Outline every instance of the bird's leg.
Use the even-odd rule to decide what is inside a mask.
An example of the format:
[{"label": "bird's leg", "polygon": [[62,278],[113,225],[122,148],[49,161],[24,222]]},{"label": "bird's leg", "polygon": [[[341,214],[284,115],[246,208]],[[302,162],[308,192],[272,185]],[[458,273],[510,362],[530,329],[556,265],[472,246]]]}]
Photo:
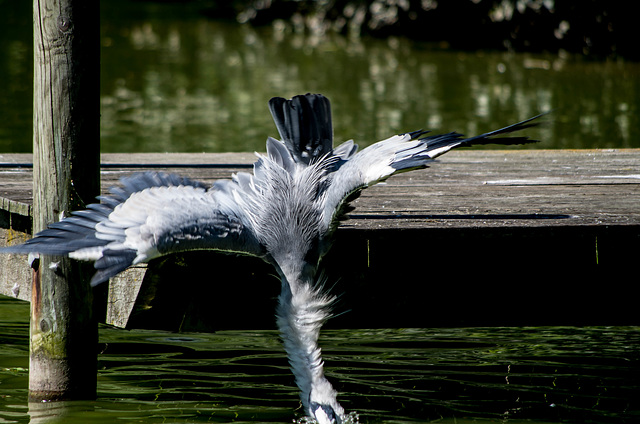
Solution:
[{"label": "bird's leg", "polygon": [[314,418],[320,423],[341,423],[344,416],[344,410],[336,400],[337,392],[324,376],[321,350],[318,345],[319,332],[323,324],[329,316],[329,307],[334,298],[323,294],[311,284],[297,281],[292,284],[283,277],[282,287],[277,310],[277,322],[292,371],[295,377],[296,383],[301,391],[300,397],[304,408],[308,415]]}]

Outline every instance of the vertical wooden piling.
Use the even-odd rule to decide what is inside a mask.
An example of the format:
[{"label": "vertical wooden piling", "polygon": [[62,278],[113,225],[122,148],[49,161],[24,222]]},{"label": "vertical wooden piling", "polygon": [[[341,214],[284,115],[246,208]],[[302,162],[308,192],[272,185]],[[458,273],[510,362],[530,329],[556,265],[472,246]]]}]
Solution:
[{"label": "vertical wooden piling", "polygon": [[[93,199],[99,192],[99,0],[33,0],[34,24],[34,83],[33,126],[34,197],[33,231],[37,232]],[[31,310],[29,394],[31,401],[91,398],[96,394],[96,362],[97,326],[92,314],[92,299],[88,279],[91,271],[76,262],[63,258],[41,256],[34,264]]]}]

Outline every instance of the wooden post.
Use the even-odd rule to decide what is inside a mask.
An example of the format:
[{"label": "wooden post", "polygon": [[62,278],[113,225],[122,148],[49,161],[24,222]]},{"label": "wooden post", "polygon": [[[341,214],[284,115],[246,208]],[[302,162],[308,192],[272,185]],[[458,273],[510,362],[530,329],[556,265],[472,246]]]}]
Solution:
[{"label": "wooden post", "polygon": [[[68,214],[70,210],[81,208],[99,193],[99,2],[95,0],[34,0],[34,87],[33,128],[34,196],[33,232],[37,232]],[[96,391],[97,325],[92,315],[92,298],[88,280],[90,270],[71,259],[41,256],[34,264],[31,310],[29,394],[30,401],[94,398]]]}]

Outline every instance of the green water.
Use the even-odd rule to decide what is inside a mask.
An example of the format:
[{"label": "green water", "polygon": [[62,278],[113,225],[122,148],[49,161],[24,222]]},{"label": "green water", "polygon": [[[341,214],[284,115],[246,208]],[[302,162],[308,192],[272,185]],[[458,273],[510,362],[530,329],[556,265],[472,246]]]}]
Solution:
[{"label": "green water", "polygon": [[[206,152],[263,150],[267,135],[277,135],[265,104],[271,96],[289,96],[310,91],[325,93],[333,102],[336,139],[354,138],[361,146],[398,132],[420,128],[476,134],[546,110],[554,110],[545,126],[529,133],[545,142],[539,148],[605,148],[640,147],[640,65],[636,63],[591,62],[580,57],[543,55],[441,51],[398,38],[384,40],[314,37],[284,32],[279,26],[259,28],[211,20],[175,2],[131,2],[116,0],[102,2],[101,142],[103,152]],[[328,330],[321,335],[328,376],[336,385],[345,409],[359,413],[360,422],[564,422],[631,423],[640,421],[640,330],[632,327],[548,327],[540,328],[488,328]],[[52,422],[77,423],[109,423],[290,422],[299,416],[297,394],[276,331],[229,331],[182,334],[101,327],[97,401],[87,402],[28,404],[28,305],[0,297],[0,423]],[[0,27],[0,152],[27,152],[31,150],[31,14],[29,2],[2,2],[6,25]]]},{"label": "green water", "polygon": [[[640,421],[640,329],[633,327],[531,327],[527,328],[476,328],[333,330],[324,331],[321,339],[328,375],[340,392],[340,400],[347,410],[357,412],[361,423],[439,422],[633,423]],[[138,423],[269,422],[287,423],[300,417],[296,391],[276,331],[222,331],[215,333],[173,333],[139,330],[127,331],[104,327],[100,328],[100,348],[98,371],[98,397],[96,401],[37,404],[27,404],[28,364],[28,304],[0,296],[0,423],[42,422],[91,423],[133,422]]]},{"label": "green water", "polygon": [[[307,92],[320,92],[330,97],[334,107],[335,131],[337,140],[354,139],[363,146],[397,133],[421,129],[464,132],[469,135],[496,128],[543,111],[554,110],[545,127],[528,133],[545,141],[535,148],[607,148],[640,147],[640,63],[623,62],[598,62],[571,55],[539,55],[510,53],[442,51],[400,38],[382,39],[309,36],[284,30],[282,24],[257,28],[232,22],[216,21],[201,14],[195,2],[138,2],[116,0],[101,2],[101,140],[103,152],[180,152],[263,151],[266,136],[277,134],[266,105],[271,96],[287,97]],[[29,2],[3,2],[6,25],[0,28],[0,83],[0,152],[29,152],[31,148],[31,91],[32,81],[31,12]]]}]

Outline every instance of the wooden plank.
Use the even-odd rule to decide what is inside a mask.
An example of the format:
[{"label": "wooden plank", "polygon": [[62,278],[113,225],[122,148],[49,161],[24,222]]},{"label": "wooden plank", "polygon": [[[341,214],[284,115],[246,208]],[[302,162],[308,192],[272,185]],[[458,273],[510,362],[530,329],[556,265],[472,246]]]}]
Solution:
[{"label": "wooden plank", "polygon": [[[451,152],[432,164],[430,168],[397,175],[385,182],[369,188],[354,203],[356,208],[342,227],[362,229],[391,228],[455,228],[521,226],[525,227],[589,225],[639,225],[640,219],[640,149],[623,149],[619,150],[472,150]],[[229,178],[233,172],[246,171],[256,156],[247,153],[209,154],[103,154],[102,193],[121,177],[145,170],[145,164],[167,165],[162,169],[210,183],[220,178]],[[24,163],[24,155],[3,154],[0,158],[0,196],[4,205],[29,204],[31,170],[27,168],[10,168],[7,163]]]},{"label": "wooden plank", "polygon": [[33,190],[32,154],[0,154],[0,210],[9,211],[30,217],[33,200],[32,188]]},{"label": "wooden plank", "polygon": [[147,271],[147,264],[139,264],[130,268],[110,279],[107,300],[107,308],[105,322],[110,325],[118,327],[125,328],[128,322],[137,300],[140,289]]},{"label": "wooden plank", "polygon": [[[27,301],[31,301],[31,269],[29,266],[26,255],[0,255],[0,294]],[[10,229],[4,228],[0,228],[0,246],[5,246],[23,243],[27,241],[30,237],[28,234]]]},{"label": "wooden plank", "polygon": [[347,225],[359,228],[374,228],[382,226],[397,228],[476,227],[497,227],[508,226],[535,227],[587,225],[640,225],[640,150],[571,151],[519,150],[515,151],[460,151],[446,156],[425,171],[409,173],[389,179],[387,183],[371,187],[353,204],[357,207]]}]

